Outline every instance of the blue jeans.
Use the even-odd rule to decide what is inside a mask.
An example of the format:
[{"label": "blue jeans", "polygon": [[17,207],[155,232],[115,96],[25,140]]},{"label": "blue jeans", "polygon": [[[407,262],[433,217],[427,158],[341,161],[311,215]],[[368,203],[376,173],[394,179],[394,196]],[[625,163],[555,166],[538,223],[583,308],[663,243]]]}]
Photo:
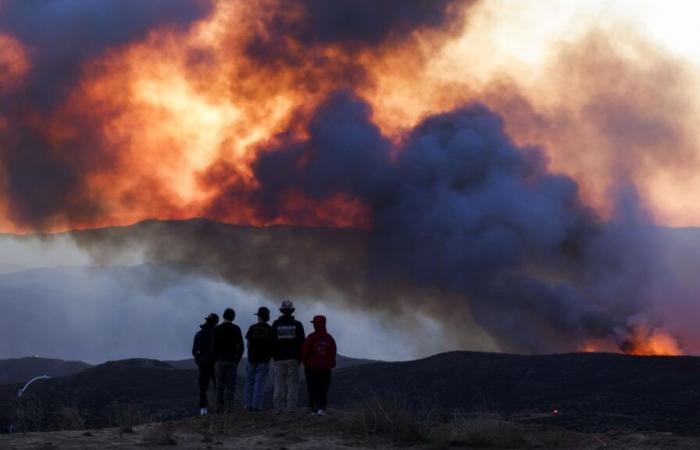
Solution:
[{"label": "blue jeans", "polygon": [[237,375],[238,361],[226,361],[222,360],[215,363],[216,386],[217,402],[217,413],[227,413],[232,412],[233,401],[234,399]]},{"label": "blue jeans", "polygon": [[247,376],[244,391],[244,400],[246,408],[251,408],[261,410],[263,401],[263,392],[269,371],[269,363],[249,363],[247,367]]}]

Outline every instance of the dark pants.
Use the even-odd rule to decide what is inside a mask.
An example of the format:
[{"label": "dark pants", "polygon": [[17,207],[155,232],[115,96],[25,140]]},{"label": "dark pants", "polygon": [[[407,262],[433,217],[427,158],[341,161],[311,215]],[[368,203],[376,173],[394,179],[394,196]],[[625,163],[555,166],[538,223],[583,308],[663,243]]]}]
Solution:
[{"label": "dark pants", "polygon": [[305,368],[305,374],[309,399],[311,409],[315,412],[321,409],[325,410],[327,407],[328,397],[328,393],[331,381],[331,370],[320,370]]},{"label": "dark pants", "polygon": [[207,408],[208,404],[208,392],[210,381],[216,386],[215,375],[215,371],[214,364],[208,364],[199,366],[198,380],[199,386],[199,408]]},{"label": "dark pants", "polygon": [[215,365],[216,379],[217,407],[217,412],[221,413],[226,412],[231,412],[235,393],[237,374],[238,361],[217,361]]}]

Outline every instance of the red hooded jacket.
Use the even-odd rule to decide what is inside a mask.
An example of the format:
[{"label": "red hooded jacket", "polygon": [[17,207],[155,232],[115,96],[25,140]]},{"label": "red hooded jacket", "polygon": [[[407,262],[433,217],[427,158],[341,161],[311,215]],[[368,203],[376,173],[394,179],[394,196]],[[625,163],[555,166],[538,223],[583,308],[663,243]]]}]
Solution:
[{"label": "red hooded jacket", "polygon": [[330,370],[336,366],[336,357],[337,349],[335,341],[331,335],[326,332],[326,318],[323,316],[315,316],[313,322],[315,331],[308,336],[305,341],[302,352],[302,359],[305,367],[310,369],[321,370]]}]

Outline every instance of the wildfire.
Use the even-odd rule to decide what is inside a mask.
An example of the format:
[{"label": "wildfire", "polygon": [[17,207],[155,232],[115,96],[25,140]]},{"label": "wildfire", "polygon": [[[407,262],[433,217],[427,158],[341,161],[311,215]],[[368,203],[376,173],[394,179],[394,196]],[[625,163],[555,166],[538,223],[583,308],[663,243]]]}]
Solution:
[{"label": "wildfire", "polygon": [[626,353],[632,355],[648,355],[671,356],[678,356],[683,354],[683,352],[672,335],[665,330],[661,329],[653,329],[646,326],[638,326],[631,331],[631,336],[621,345],[621,349]]},{"label": "wildfire", "polygon": [[646,325],[640,325],[631,328],[623,338],[617,343],[613,340],[595,339],[585,342],[581,347],[581,351],[586,352],[622,352],[629,355],[646,356],[656,355],[659,356],[679,356],[685,354],[676,340],[668,331],[661,328],[653,328]]}]

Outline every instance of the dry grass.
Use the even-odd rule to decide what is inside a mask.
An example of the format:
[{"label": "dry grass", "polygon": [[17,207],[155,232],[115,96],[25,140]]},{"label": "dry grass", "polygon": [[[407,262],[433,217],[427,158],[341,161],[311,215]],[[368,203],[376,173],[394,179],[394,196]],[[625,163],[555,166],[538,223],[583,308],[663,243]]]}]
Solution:
[{"label": "dry grass", "polygon": [[44,427],[44,410],[43,405],[40,400],[32,397],[27,397],[14,400],[12,404],[12,408],[13,412],[12,417],[14,431],[24,432],[41,431]]},{"label": "dry grass", "polygon": [[143,444],[151,446],[173,446],[177,445],[174,435],[175,430],[172,422],[163,422],[152,427],[143,435],[142,440]]},{"label": "dry grass", "polygon": [[401,445],[422,444],[437,448],[463,447],[494,448],[526,448],[541,445],[525,427],[519,424],[503,420],[498,413],[479,412],[472,414],[458,412],[449,417],[440,417],[431,410],[415,411],[405,399],[398,395],[374,396],[339,414],[343,429],[355,436],[361,435],[367,443],[379,440]]},{"label": "dry grass", "polygon": [[496,414],[468,414],[458,413],[447,423],[434,427],[431,434],[430,441],[440,447],[467,447],[490,448],[527,448],[540,445],[522,425],[503,420]]},{"label": "dry grass", "polygon": [[366,441],[372,441],[377,439],[388,440],[398,443],[404,444],[423,443],[429,440],[431,425],[429,420],[424,416],[414,411],[405,399],[397,395],[375,395],[362,402],[358,403],[348,410],[338,414],[344,429],[351,434],[363,436]]}]

